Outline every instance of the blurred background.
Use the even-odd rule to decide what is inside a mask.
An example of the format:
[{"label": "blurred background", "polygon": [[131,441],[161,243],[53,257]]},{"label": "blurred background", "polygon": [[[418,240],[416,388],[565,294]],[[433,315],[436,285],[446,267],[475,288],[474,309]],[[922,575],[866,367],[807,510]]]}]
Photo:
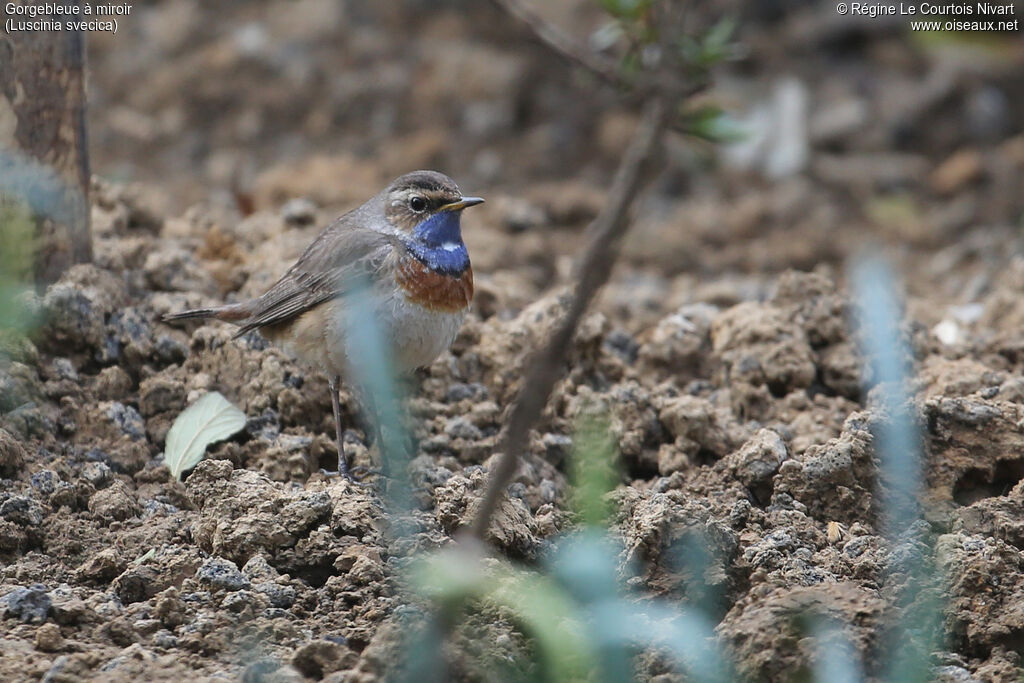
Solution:
[{"label": "blurred background", "polygon": [[[107,178],[149,184],[164,213],[177,214],[199,200],[242,214],[302,196],[331,212],[359,204],[390,178],[414,168],[436,168],[454,176],[465,190],[489,195],[494,219],[510,233],[537,231],[545,247],[575,245],[561,231],[575,232],[596,210],[637,117],[612,91],[554,57],[488,2],[339,2],[332,0],[209,3],[172,0],[137,4],[117,34],[90,35],[89,121],[94,172]],[[690,2],[691,25],[697,30],[727,16],[736,19],[740,51],[717,69],[714,89],[703,96],[735,118],[746,138],[720,148],[679,136],[666,149],[668,165],[628,246],[635,263],[654,265],[662,273],[776,272],[789,267],[807,269],[842,258],[866,237],[917,254],[969,242],[977,255],[1006,255],[1018,236],[1024,199],[1020,170],[1024,162],[1024,44],[1019,34],[911,32],[906,17],[838,16],[832,3],[774,0],[770,2]],[[564,0],[536,4],[542,14],[590,46],[601,47],[608,18],[594,1]],[[946,285],[951,295],[979,285],[977,272],[946,267],[969,256],[948,256],[922,286]]]},{"label": "blurred background", "polygon": [[[469,0],[151,1],[135,3],[116,33],[89,33],[87,83],[93,255],[27,293],[19,241],[5,236],[0,258],[0,574],[0,617],[11,635],[0,640],[0,677],[142,679],[153,676],[290,680],[289,667],[311,679],[374,681],[410,651],[403,638],[432,614],[396,588],[410,559],[452,544],[482,493],[527,362],[563,314],[571,268],[639,121],[640,104],[557,57],[492,3]],[[579,635],[537,585],[548,552],[578,526],[571,464],[588,450],[576,427],[599,414],[602,463],[618,453],[618,473],[590,492],[620,549],[576,556],[606,575],[602,598],[619,590],[637,605],[695,606],[751,680],[791,680],[840,651],[803,637],[797,614],[820,611],[840,624],[863,672],[882,673],[886,657],[931,628],[910,609],[899,638],[886,629],[921,584],[942,597],[943,640],[927,641],[921,680],[1019,680],[1024,649],[1024,427],[1024,43],[1020,32],[912,31],[907,16],[838,15],[835,1],[683,2],[694,37],[735,25],[728,49],[690,105],[713,113],[702,133],[666,135],[660,173],[641,197],[614,273],[569,345],[567,363],[488,539],[500,555],[523,564],[521,592],[554,615],[550,635]],[[253,335],[234,341],[226,324],[168,326],[162,315],[261,294],[333,218],[376,194],[392,178],[419,167],[443,171],[487,203],[466,214],[463,226],[476,277],[473,308],[451,350],[409,381],[414,530],[398,544],[388,538],[375,494],[316,474],[337,456],[326,380]],[[902,313],[901,341],[878,334],[898,377],[904,350],[914,358],[913,401],[924,454],[920,523],[902,538],[887,538],[873,430],[888,419],[868,383],[881,377],[861,350],[845,266],[864,251],[883,256],[902,283],[866,271],[887,330]],[[483,603],[444,645],[427,643],[469,681],[514,667],[524,681],[538,678],[535,642],[515,606]],[[245,430],[217,444],[183,483],[169,475],[163,456],[168,430],[187,405],[216,389],[247,416]],[[643,0],[531,0],[529,5],[580,43],[617,61],[620,36],[604,7],[645,7]],[[342,391],[347,446],[356,465],[372,465],[374,456],[353,395]],[[669,680],[664,657],[630,650],[640,679]],[[0,226],[27,244],[37,223],[9,211]],[[567,572],[555,594],[579,609],[580,574]],[[695,532],[706,563],[680,562],[679,546]],[[17,99],[3,69],[8,40],[0,35],[0,105]],[[8,301],[29,312],[25,324],[2,330]],[[934,549],[935,572],[905,560]]]}]

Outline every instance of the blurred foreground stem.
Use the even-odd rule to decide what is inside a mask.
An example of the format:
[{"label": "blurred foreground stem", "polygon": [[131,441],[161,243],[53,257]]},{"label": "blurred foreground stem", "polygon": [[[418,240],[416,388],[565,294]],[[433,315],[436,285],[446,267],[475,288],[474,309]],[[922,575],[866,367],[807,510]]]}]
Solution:
[{"label": "blurred foreground stem", "polygon": [[664,96],[653,96],[645,105],[642,119],[618,169],[606,205],[588,228],[589,242],[583,257],[576,265],[574,279],[576,283],[573,298],[564,317],[548,341],[532,358],[505,431],[497,450],[502,454],[490,478],[485,495],[471,527],[473,538],[484,540],[493,515],[517,469],[519,454],[528,446],[529,432],[539,419],[556,383],[563,373],[562,367],[579,321],[600,288],[607,282],[618,255],[621,242],[630,224],[630,209],[650,178],[650,171],[670,117],[670,109]]}]

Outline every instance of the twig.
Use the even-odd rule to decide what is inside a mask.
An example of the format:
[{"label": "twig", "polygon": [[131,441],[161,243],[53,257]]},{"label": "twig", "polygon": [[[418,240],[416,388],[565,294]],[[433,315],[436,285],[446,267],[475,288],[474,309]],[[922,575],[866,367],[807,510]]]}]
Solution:
[{"label": "twig", "polygon": [[[655,96],[666,95],[679,101],[702,91],[709,86],[705,77],[685,72],[677,62],[670,58],[671,46],[669,38],[678,34],[671,30],[666,31],[661,47],[664,62],[659,69],[651,72],[632,74],[624,73],[615,62],[591,52],[555,25],[542,17],[520,0],[491,0],[501,9],[528,28],[540,42],[571,65],[584,69],[603,81],[617,88],[631,101],[644,101]],[[673,26],[681,26],[681,17],[670,17]]]},{"label": "twig", "polygon": [[619,87],[628,87],[632,85],[625,80],[615,64],[583,49],[579,44],[551,23],[541,17],[518,0],[493,0],[498,7],[528,27],[537,38],[553,51],[570,63],[581,67],[610,84]]},{"label": "twig", "polygon": [[577,263],[575,275],[576,285],[575,294],[563,319],[546,344],[533,357],[498,450],[502,454],[488,482],[488,486],[471,528],[472,536],[483,541],[493,515],[517,469],[519,455],[528,445],[529,432],[539,419],[557,380],[563,374],[561,367],[580,319],[597,292],[609,278],[619,252],[619,245],[630,224],[629,210],[646,181],[653,156],[667,126],[670,109],[664,97],[654,96],[647,101],[641,122],[618,168],[607,203],[588,229],[590,240],[582,260]]}]

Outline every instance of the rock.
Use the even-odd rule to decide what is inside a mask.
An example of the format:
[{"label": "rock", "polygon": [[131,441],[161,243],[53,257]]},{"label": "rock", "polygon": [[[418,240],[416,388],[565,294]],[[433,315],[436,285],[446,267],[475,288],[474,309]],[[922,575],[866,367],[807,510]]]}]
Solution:
[{"label": "rock", "polygon": [[172,632],[166,629],[160,629],[152,635],[151,643],[154,647],[166,650],[175,649],[178,647],[178,639],[174,636]]},{"label": "rock", "polygon": [[148,418],[163,412],[170,412],[179,413],[186,407],[186,393],[184,385],[175,379],[162,375],[155,375],[142,381],[139,387],[139,408],[142,415]]},{"label": "rock", "polygon": [[242,569],[244,576],[254,582],[265,581],[271,581],[277,578],[279,574],[267,561],[262,555],[255,555],[246,562]]},{"label": "rock", "polygon": [[65,584],[54,591],[51,595],[53,601],[50,612],[54,621],[59,625],[70,626],[78,625],[89,621],[95,618],[96,614],[84,601],[77,597],[67,589]]},{"label": "rock", "polygon": [[0,505],[0,518],[22,526],[37,526],[42,523],[45,516],[44,510],[36,500],[30,497],[17,495],[6,498]]},{"label": "rock", "polygon": [[464,417],[458,416],[448,420],[445,427],[445,433],[452,438],[456,438],[473,441],[481,439],[483,436],[482,431]]},{"label": "rock", "polygon": [[191,252],[181,247],[168,246],[151,252],[146,258],[143,270],[148,286],[157,291],[169,291],[198,292],[210,295],[217,294],[217,286],[210,273],[198,263]]},{"label": "rock", "polygon": [[43,400],[43,385],[35,369],[20,362],[0,363],[0,414],[13,411],[21,407],[39,403]]},{"label": "rock", "polygon": [[716,407],[707,400],[693,396],[682,396],[664,401],[657,417],[675,439],[672,448],[662,448],[659,452],[659,472],[666,476],[674,472],[698,464],[723,457],[740,443],[746,431],[737,425],[727,409]]},{"label": "rock", "polygon": [[819,348],[847,341],[850,315],[849,304],[838,292],[834,280],[820,273],[788,270],[779,277],[775,294],[772,298],[772,304],[786,312],[789,318],[803,329],[812,347]]},{"label": "rock", "polygon": [[648,338],[639,348],[638,357],[645,367],[655,370],[672,373],[684,373],[684,376],[697,376],[701,371],[711,345],[710,334],[711,322],[718,312],[718,308],[707,304],[695,304],[685,306],[659,321]]},{"label": "rock", "polygon": [[[55,419],[57,412],[52,405],[38,404],[34,401],[19,405],[5,415],[0,412],[0,426],[23,440],[27,440],[33,438],[42,439],[56,432]],[[4,388],[0,386],[0,393]]]},{"label": "rock", "polygon": [[355,655],[347,646],[325,640],[315,640],[300,647],[293,656],[291,662],[294,667],[307,678],[320,679],[331,673],[351,668],[355,660]]},{"label": "rock", "polygon": [[127,296],[124,282],[109,272],[87,264],[80,264],[69,269],[59,281],[48,288],[42,300],[43,323],[36,337],[43,348],[57,352],[95,350],[102,346],[106,318],[125,303]]},{"label": "rock", "polygon": [[263,595],[269,602],[275,608],[289,609],[296,602],[297,596],[295,589],[290,586],[282,585],[271,582],[262,582],[251,585],[255,591]]},{"label": "rock", "polygon": [[253,614],[261,610],[266,607],[267,601],[260,595],[250,590],[240,589],[240,590],[229,592],[220,604],[221,608],[235,613],[246,613]]},{"label": "rock", "polygon": [[82,468],[81,477],[98,489],[106,486],[113,480],[113,472],[109,466],[102,462],[88,462]]},{"label": "rock", "polygon": [[52,372],[56,379],[63,380],[69,380],[75,382],[79,381],[79,375],[71,361],[66,358],[57,358],[53,360],[52,368]]},{"label": "rock", "polygon": [[116,401],[100,404],[106,416],[120,433],[136,441],[145,440],[146,436],[144,421],[136,409]]},{"label": "rock", "polygon": [[0,477],[14,477],[23,468],[26,458],[26,454],[20,443],[7,430],[0,428]]},{"label": "rock", "polygon": [[735,531],[711,517],[710,512],[702,502],[688,500],[677,491],[663,492],[625,488],[616,492],[615,497],[618,504],[615,514],[615,527],[622,537],[625,548],[622,561],[641,567],[652,584],[663,590],[670,590],[681,587],[686,582],[676,560],[681,549],[688,543],[696,543],[707,552],[708,562],[702,580],[707,586],[714,586],[716,590],[728,590],[738,579],[730,573],[730,568],[738,556],[740,544]]},{"label": "rock", "polygon": [[187,356],[188,349],[183,343],[172,337],[165,335],[160,335],[157,338],[154,350],[155,358],[158,366],[166,366],[183,362]]},{"label": "rock", "polygon": [[243,562],[264,550],[272,556],[283,549],[292,547],[314,527],[330,518],[332,513],[332,499],[327,493],[283,490],[261,473],[244,470],[234,470],[228,461],[206,460],[199,463],[186,482],[186,488],[201,513],[193,526],[193,534],[197,543],[205,550],[230,560]]},{"label": "rock", "polygon": [[52,601],[46,587],[41,584],[35,584],[29,587],[17,587],[2,598],[6,612],[10,616],[18,619],[24,623],[42,623],[46,621],[51,609]]},{"label": "rock", "polygon": [[173,629],[186,622],[187,607],[181,599],[177,588],[170,587],[158,594],[154,602],[153,614],[167,629]]},{"label": "rock", "polygon": [[791,391],[809,387],[816,376],[813,354],[803,329],[789,320],[780,309],[770,304],[748,302],[737,305],[718,315],[712,323],[711,332],[713,352],[723,365],[728,384],[766,385],[775,396],[783,396]]},{"label": "rock", "polygon": [[30,486],[42,496],[47,499],[50,505],[55,508],[62,505],[73,506],[76,501],[76,491],[72,485],[62,480],[58,474],[51,470],[41,470],[30,477]]},{"label": "rock", "polygon": [[64,642],[59,625],[48,623],[39,627],[36,632],[35,639],[35,645],[37,649],[43,652],[55,652],[62,649]]},{"label": "rock", "polygon": [[317,213],[317,207],[315,203],[307,198],[299,197],[288,200],[281,208],[281,216],[285,223],[295,226],[303,226],[311,224],[315,221]]},{"label": "rock", "polygon": [[1006,401],[985,399],[975,394],[966,397],[944,396],[925,400],[923,407],[923,419],[928,426],[926,435],[928,452],[938,465],[929,469],[928,478],[935,498],[966,504],[1007,491],[1019,481],[1019,454],[1024,448],[1024,406]]},{"label": "rock", "polygon": [[861,389],[865,382],[863,377],[864,361],[852,343],[840,343],[825,348],[817,353],[822,382],[825,386],[840,395],[855,400],[859,400],[861,395]]},{"label": "rock", "polygon": [[204,562],[196,574],[196,579],[202,584],[214,590],[238,591],[249,587],[251,582],[244,576],[235,563],[224,559],[213,557]]},{"label": "rock", "polygon": [[135,373],[155,355],[154,337],[149,314],[137,307],[128,307],[119,310],[112,314],[109,319],[104,340],[103,352],[100,358],[101,362],[116,362]]},{"label": "rock", "polygon": [[108,583],[124,571],[129,561],[113,548],[105,548],[92,555],[84,564],[77,569],[77,576],[83,580],[101,584]]},{"label": "rock", "polygon": [[142,510],[134,493],[123,481],[116,480],[107,488],[96,491],[90,498],[88,504],[89,511],[106,523],[116,520],[120,521],[140,515]]},{"label": "rock", "polygon": [[47,496],[51,495],[56,489],[59,484],[63,483],[57,473],[51,470],[41,470],[31,475],[30,480],[30,486],[40,494]]},{"label": "rock", "polygon": [[[540,542],[537,536],[537,527],[528,507],[519,498],[507,497],[499,506],[494,515],[487,533],[487,541],[516,557],[535,557],[540,548]],[[438,522],[447,533],[453,534],[460,528],[469,524],[474,515],[482,494],[485,477],[483,471],[474,471],[469,478],[459,475],[453,476],[435,490],[436,512]]]},{"label": "rock", "polygon": [[541,440],[546,459],[554,465],[559,465],[564,462],[571,452],[573,445],[573,441],[572,437],[560,434],[548,433],[543,436]]},{"label": "rock", "polygon": [[778,496],[788,496],[805,506],[807,513],[822,522],[836,521],[847,524],[866,519],[872,519],[874,481],[876,474],[870,434],[853,429],[845,430],[841,436],[824,444],[809,447],[800,456],[783,461],[774,479],[773,504]]},{"label": "rock", "polygon": [[94,381],[93,388],[98,398],[109,401],[124,400],[132,388],[132,379],[120,366],[112,366],[102,369]]},{"label": "rock", "polygon": [[[1019,549],[1000,540],[984,536],[954,533],[941,536],[936,543],[936,556],[939,567],[948,578],[952,598],[947,606],[948,614],[952,615],[950,623],[952,639],[965,643],[968,648],[994,648],[1024,634],[1024,619],[1020,607],[1024,598],[1024,560]],[[998,591],[978,589],[992,581],[992,577],[999,577],[1003,584]]]},{"label": "rock", "polygon": [[449,385],[444,400],[449,403],[457,402],[468,399],[477,400],[487,399],[488,391],[484,385],[478,383],[468,384],[460,383],[456,382]]},{"label": "rock", "polygon": [[379,551],[375,548],[361,545],[348,546],[338,557],[334,562],[335,569],[346,573],[348,579],[358,585],[370,585],[383,579],[385,575],[384,568]]},{"label": "rock", "polygon": [[874,644],[869,634],[882,617],[886,606],[884,600],[851,580],[817,586],[790,586],[766,588],[739,600],[726,615],[717,631],[734,649],[740,674],[756,679],[781,680],[796,670],[809,670],[822,655],[813,639],[799,637],[793,626],[798,615],[815,614],[842,624],[872,624],[866,628],[854,630],[844,629],[844,636],[854,638],[850,644],[858,661],[864,661]]},{"label": "rock", "polygon": [[765,505],[770,500],[773,478],[788,455],[786,445],[778,433],[769,429],[761,429],[737,451],[727,456],[723,462],[733,475],[747,487],[758,501]]},{"label": "rock", "polygon": [[1024,479],[1015,485],[1005,496],[993,496],[982,498],[968,506],[958,508],[953,515],[953,531],[962,531],[968,534],[990,536],[1019,548],[1024,546]]},{"label": "rock", "polygon": [[112,586],[115,593],[123,603],[128,604],[148,600],[158,593],[161,589],[162,580],[159,572],[154,566],[144,565],[132,565],[114,580]]}]

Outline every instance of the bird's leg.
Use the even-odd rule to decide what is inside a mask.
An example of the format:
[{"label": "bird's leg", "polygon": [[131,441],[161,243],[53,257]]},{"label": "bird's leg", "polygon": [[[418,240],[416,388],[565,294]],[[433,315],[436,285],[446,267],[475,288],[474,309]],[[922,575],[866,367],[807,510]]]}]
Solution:
[{"label": "bird's leg", "polygon": [[321,469],[321,473],[328,476],[339,475],[343,477],[348,481],[358,486],[368,486],[368,484],[358,481],[355,476],[355,470],[349,468],[344,448],[344,432],[341,421],[341,410],[339,394],[341,379],[340,375],[328,376],[329,389],[331,393],[332,407],[335,424],[338,455],[338,469],[334,473]]},{"label": "bird's leg", "polygon": [[338,455],[338,468],[337,473],[350,481],[354,480],[349,470],[344,448],[343,431],[341,420],[341,410],[339,394],[340,376],[335,375],[328,378],[329,388],[331,395],[332,406],[336,432]]}]

